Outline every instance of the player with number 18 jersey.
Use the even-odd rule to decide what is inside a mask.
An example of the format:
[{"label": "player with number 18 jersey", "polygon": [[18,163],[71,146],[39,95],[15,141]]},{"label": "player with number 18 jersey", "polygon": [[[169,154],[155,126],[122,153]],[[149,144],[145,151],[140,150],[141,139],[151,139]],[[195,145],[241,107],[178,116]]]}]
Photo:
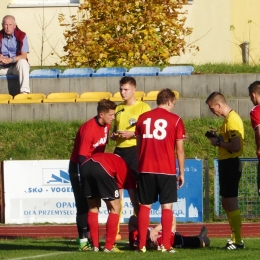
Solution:
[{"label": "player with number 18 jersey", "polygon": [[175,146],[177,140],[181,140],[186,138],[184,125],[182,120],[179,116],[159,107],[153,110],[145,113],[140,116],[136,126],[136,130],[135,134],[142,136],[139,149],[139,158],[138,173],[166,174],[176,174]]}]

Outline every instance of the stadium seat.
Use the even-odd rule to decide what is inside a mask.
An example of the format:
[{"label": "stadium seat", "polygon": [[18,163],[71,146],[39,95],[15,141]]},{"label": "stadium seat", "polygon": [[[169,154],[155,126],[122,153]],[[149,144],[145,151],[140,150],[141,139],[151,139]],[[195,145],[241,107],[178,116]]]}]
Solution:
[{"label": "stadium seat", "polygon": [[8,104],[10,101],[11,100],[13,99],[13,96],[9,94],[0,94],[0,104]]},{"label": "stadium seat", "polygon": [[58,78],[60,73],[61,73],[61,70],[55,69],[39,69],[31,71],[29,75],[31,79],[32,78]]},{"label": "stadium seat", "polygon": [[104,77],[119,76],[121,77],[125,75],[125,73],[127,70],[126,68],[120,67],[111,67],[109,68],[99,68],[96,72],[92,74],[92,77]]},{"label": "stadium seat", "polygon": [[146,96],[143,97],[143,101],[153,101],[157,99],[157,94],[158,96],[159,91],[151,91],[147,93]]},{"label": "stadium seat", "polygon": [[[114,96],[110,98],[111,101],[118,102],[122,102],[123,100],[120,93],[121,92],[117,92],[113,95]],[[134,94],[134,95],[137,100],[142,100],[145,95],[145,92],[141,91],[136,91]]]},{"label": "stadium seat", "polygon": [[66,78],[83,77],[91,77],[94,72],[95,71],[91,68],[69,68],[71,69],[66,69],[63,73],[59,74],[59,77],[62,78]]},{"label": "stadium seat", "polygon": [[157,76],[160,70],[158,67],[134,67],[128,70],[130,71],[126,72],[125,71],[125,76]]},{"label": "stadium seat", "polygon": [[18,78],[18,75],[8,75],[4,76],[0,76],[0,79],[14,79]]},{"label": "stadium seat", "polygon": [[47,95],[47,98],[43,100],[43,103],[55,103],[70,102],[74,102],[77,100],[75,99],[79,97],[79,94],[75,92],[62,92],[58,93],[49,93],[51,94]]},{"label": "stadium seat", "polygon": [[162,71],[157,74],[160,76],[168,76],[187,75],[191,75],[191,74],[194,70],[195,69],[191,66],[167,66],[169,67],[165,67]]},{"label": "stadium seat", "polygon": [[85,92],[81,94],[80,97],[76,99],[76,102],[98,102],[102,99],[109,99],[113,96],[112,95],[110,92]]},{"label": "stadium seat", "polygon": [[[146,96],[143,97],[143,101],[155,101],[157,98],[157,96],[159,92],[159,90],[157,91],[152,91],[148,92]],[[176,100],[179,99],[179,92],[174,90],[173,91],[173,92],[175,95]]]},{"label": "stadium seat", "polygon": [[43,101],[46,97],[46,95],[42,93],[31,93],[29,94],[19,94],[15,96],[13,100],[10,100],[10,103],[13,104],[30,103],[42,103]]}]

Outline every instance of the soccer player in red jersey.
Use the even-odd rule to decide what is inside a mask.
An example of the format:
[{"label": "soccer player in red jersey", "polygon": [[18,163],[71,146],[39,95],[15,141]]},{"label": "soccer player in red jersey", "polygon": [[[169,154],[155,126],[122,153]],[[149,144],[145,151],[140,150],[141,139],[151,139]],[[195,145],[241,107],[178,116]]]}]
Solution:
[{"label": "soccer player in red jersey", "polygon": [[253,109],[250,112],[250,116],[252,125],[255,135],[256,151],[256,155],[258,159],[258,171],[257,182],[258,194],[260,197],[260,81],[255,81],[248,87],[250,98],[252,102],[254,105]]},{"label": "soccer player in red jersey", "polygon": [[115,242],[121,207],[120,197],[122,193],[122,189],[135,189],[135,184],[131,186],[132,181],[127,178],[135,178],[133,174],[129,174],[131,170],[122,158],[117,155],[110,153],[96,153],[91,156],[81,165],[80,172],[83,195],[88,201],[89,208],[88,217],[87,216],[93,247],[93,251],[98,252],[99,250],[98,212],[100,204],[100,199],[104,200],[107,206],[109,213],[106,225],[106,239],[104,252],[115,252],[117,248],[113,247]]},{"label": "soccer player in red jersey", "polygon": [[98,102],[97,111],[97,115],[82,125],[81,126],[78,131],[75,139],[74,146],[70,159],[69,168],[69,173],[74,195],[76,206],[77,211],[77,215],[76,220],[79,238],[80,240],[79,251],[84,251],[89,249],[88,237],[87,218],[88,207],[87,200],[82,195],[81,185],[79,173],[79,165],[93,154],[100,152],[104,152],[106,145],[108,141],[108,136],[110,128],[110,125],[114,119],[115,115],[116,104],[109,100],[104,99]]},{"label": "soccer player in red jersey", "polygon": [[[146,239],[149,222],[149,217],[151,205],[159,199],[162,209],[162,228],[164,231],[162,237],[162,244],[163,242],[162,252],[170,252],[171,244],[171,228],[173,216],[172,211],[172,203],[177,202],[177,188],[181,188],[184,183],[184,158],[185,160],[184,149],[185,129],[182,119],[177,115],[172,113],[175,102],[175,96],[171,89],[163,89],[158,93],[157,102],[158,107],[139,116],[136,127],[136,131],[139,163],[138,166],[138,180],[137,193],[140,204],[140,208],[138,216],[138,230],[140,237],[139,250],[145,252]],[[179,175],[176,177],[175,151],[177,155],[179,170]]]}]

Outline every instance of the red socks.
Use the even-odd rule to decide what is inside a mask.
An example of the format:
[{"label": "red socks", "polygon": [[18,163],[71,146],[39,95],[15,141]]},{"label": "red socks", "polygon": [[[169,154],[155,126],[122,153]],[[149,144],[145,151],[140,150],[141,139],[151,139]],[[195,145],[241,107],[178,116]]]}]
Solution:
[{"label": "red socks", "polygon": [[111,250],[112,249],[115,242],[115,240],[117,232],[119,220],[119,215],[114,213],[109,213],[109,214],[106,225],[106,239],[105,248],[109,250]]},{"label": "red socks", "polygon": [[162,212],[162,231],[163,229],[162,236],[162,244],[163,244],[165,249],[169,250],[170,249],[172,245],[171,244],[171,235],[172,233],[171,228],[172,230],[173,215],[172,210],[168,209],[163,209]]},{"label": "red socks", "polygon": [[146,245],[147,235],[147,231],[149,224],[150,217],[149,219],[150,212],[150,208],[147,207],[143,205],[140,205],[140,207],[138,215],[138,224],[139,242],[139,249],[142,249],[144,245],[145,247]]},{"label": "red socks", "polygon": [[90,231],[90,236],[92,240],[93,246],[99,248],[99,232],[98,217],[98,213],[90,212],[88,212],[88,217],[87,219]]}]

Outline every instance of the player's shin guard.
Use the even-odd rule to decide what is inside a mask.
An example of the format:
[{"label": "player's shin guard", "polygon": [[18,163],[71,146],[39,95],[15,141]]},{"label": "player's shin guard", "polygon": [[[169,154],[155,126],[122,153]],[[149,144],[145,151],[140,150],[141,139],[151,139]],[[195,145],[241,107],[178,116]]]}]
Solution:
[{"label": "player's shin guard", "polygon": [[94,248],[95,247],[99,248],[99,234],[98,217],[98,213],[90,212],[88,212],[88,224],[90,228],[90,235],[92,240],[92,244]]},{"label": "player's shin guard", "polygon": [[241,217],[240,210],[238,209],[229,213],[230,215],[232,227],[232,231],[234,232],[234,238],[233,242],[238,245],[241,244]]},{"label": "player's shin guard", "polygon": [[165,249],[168,250],[170,249],[172,245],[171,244],[171,236],[172,232],[171,231],[172,227],[173,215],[172,210],[168,209],[163,209],[162,212],[162,231],[163,229],[162,236],[162,243]]},{"label": "player's shin guard", "polygon": [[139,241],[139,249],[141,249],[146,246],[147,232],[149,224],[149,220],[150,208],[147,207],[143,205],[140,205],[140,208],[138,216],[138,223]]},{"label": "player's shin guard", "polygon": [[106,225],[106,239],[105,248],[109,250],[111,250],[112,249],[115,242],[115,238],[117,233],[117,229],[119,221],[119,215],[114,213],[109,213],[109,214]]}]

